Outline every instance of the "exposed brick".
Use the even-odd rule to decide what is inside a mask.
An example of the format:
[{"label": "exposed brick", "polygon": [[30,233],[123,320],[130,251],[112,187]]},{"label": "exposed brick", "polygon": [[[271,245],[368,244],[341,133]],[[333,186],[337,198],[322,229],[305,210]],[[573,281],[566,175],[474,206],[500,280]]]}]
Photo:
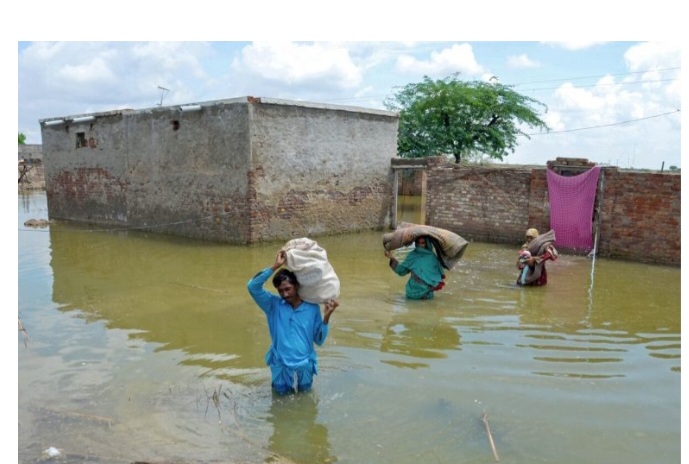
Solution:
[{"label": "exposed brick", "polygon": [[[499,243],[521,244],[524,230],[531,226],[543,231],[550,229],[550,212],[546,168],[492,167],[469,167],[449,164],[431,166],[427,171],[427,224],[452,230],[470,240]],[[620,172],[617,168],[603,168],[604,184],[598,247],[601,256],[668,265],[681,265],[681,175],[668,173]],[[571,160],[570,165],[591,165],[587,160]],[[557,164],[563,164],[562,158]]]}]

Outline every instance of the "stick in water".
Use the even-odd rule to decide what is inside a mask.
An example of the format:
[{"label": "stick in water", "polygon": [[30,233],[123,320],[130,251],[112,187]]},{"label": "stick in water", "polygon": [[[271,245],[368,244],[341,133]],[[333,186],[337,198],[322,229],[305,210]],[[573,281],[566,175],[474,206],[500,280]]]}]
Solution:
[{"label": "stick in water", "polygon": [[485,426],[493,454],[494,458],[496,462],[499,462],[499,456],[496,449],[490,428],[487,415],[484,410],[482,417],[482,420]]}]

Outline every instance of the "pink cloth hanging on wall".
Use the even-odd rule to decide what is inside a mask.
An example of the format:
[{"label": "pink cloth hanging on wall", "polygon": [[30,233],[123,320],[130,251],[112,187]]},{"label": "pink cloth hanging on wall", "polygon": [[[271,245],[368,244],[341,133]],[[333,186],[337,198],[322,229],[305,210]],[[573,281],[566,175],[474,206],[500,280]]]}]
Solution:
[{"label": "pink cloth hanging on wall", "polygon": [[547,168],[547,178],[550,207],[550,224],[556,235],[558,247],[575,249],[590,252],[593,247],[593,212],[600,170],[600,166],[595,166],[583,173],[575,176],[561,176]]}]

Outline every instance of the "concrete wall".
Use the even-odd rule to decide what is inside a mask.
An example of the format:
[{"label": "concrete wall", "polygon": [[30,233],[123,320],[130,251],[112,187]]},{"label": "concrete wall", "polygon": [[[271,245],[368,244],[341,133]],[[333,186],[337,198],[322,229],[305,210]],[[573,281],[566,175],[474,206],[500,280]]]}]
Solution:
[{"label": "concrete wall", "polygon": [[[432,158],[427,160],[426,224],[455,231],[468,240],[519,245],[523,242],[523,234],[528,227],[535,227],[543,233],[550,228],[550,213],[546,171],[545,167],[468,167],[446,162],[441,158]],[[601,217],[599,235],[599,256],[666,265],[681,266],[681,174],[623,171],[613,167],[604,167],[601,171],[602,193]]]},{"label": "concrete wall", "polygon": [[42,144],[24,144],[22,145],[18,145],[18,158],[19,160],[23,159],[29,161],[42,162]]},{"label": "concrete wall", "polygon": [[396,154],[397,134],[397,119],[386,112],[374,112],[364,113],[341,110],[301,107],[263,99],[261,105],[252,105],[252,155],[251,185],[256,199],[252,213],[260,219],[253,222],[252,241],[263,240],[274,235],[285,237],[303,235],[307,236],[382,228],[389,223],[390,207],[390,159]]},{"label": "concrete wall", "polygon": [[383,228],[389,223],[391,204],[389,159],[395,155],[398,119],[396,113],[356,108],[248,97],[195,104],[199,111],[183,112],[177,107],[160,107],[138,111],[127,110],[96,114],[94,121],[79,123],[79,117],[58,118],[64,122],[50,125],[50,120],[41,121],[49,212],[50,217],[89,222],[109,226],[137,227],[157,232],[231,243],[251,243]]}]

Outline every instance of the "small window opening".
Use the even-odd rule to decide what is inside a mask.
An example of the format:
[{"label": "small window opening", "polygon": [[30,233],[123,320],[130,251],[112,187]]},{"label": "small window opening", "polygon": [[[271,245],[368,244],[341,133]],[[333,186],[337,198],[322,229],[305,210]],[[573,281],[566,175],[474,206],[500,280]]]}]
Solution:
[{"label": "small window opening", "polygon": [[79,132],[77,133],[76,142],[76,148],[78,149],[79,148],[86,147],[89,145],[85,136],[85,132]]}]

